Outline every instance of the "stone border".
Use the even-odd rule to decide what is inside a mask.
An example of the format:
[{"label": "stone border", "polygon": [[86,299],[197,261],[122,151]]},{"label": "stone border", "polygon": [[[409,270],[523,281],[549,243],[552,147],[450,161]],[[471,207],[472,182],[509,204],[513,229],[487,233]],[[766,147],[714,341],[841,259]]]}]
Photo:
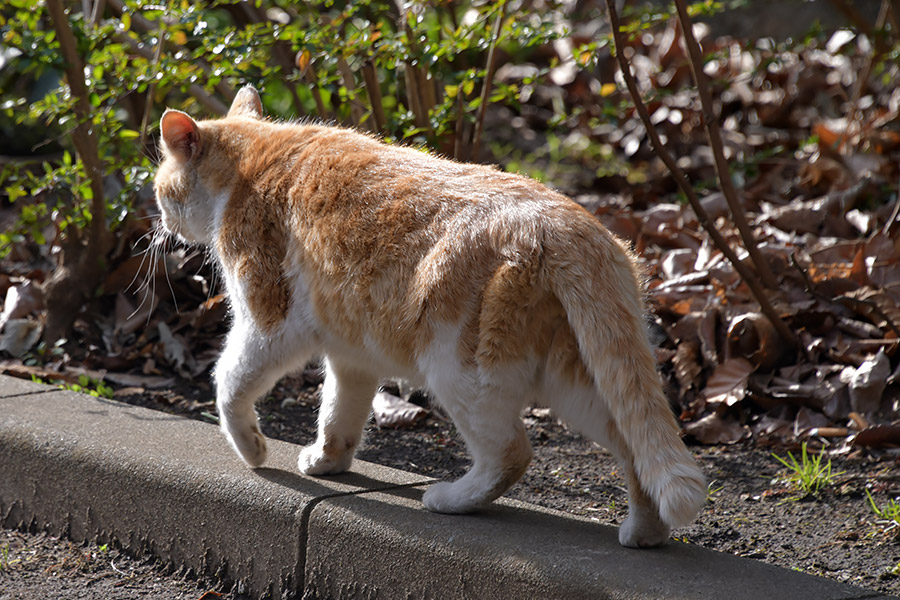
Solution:
[{"label": "stone border", "polygon": [[677,542],[649,552],[620,548],[613,528],[523,503],[503,501],[476,516],[433,515],[421,508],[421,493],[431,479],[357,460],[350,474],[326,478],[305,477],[295,471],[298,446],[270,439],[270,457],[264,468],[249,469],[237,458],[216,426],[0,375],[0,519],[5,527],[35,527],[80,540],[114,541],[133,551],[151,553],[165,562],[232,581],[253,597],[356,598],[585,598],[695,598],[831,600],[886,598],[874,592]]}]

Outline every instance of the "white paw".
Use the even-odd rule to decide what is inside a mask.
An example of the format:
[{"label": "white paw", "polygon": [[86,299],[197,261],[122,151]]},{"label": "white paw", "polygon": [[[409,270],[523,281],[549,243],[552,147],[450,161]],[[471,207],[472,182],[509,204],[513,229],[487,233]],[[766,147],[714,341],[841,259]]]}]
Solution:
[{"label": "white paw", "polygon": [[225,432],[231,444],[235,449],[239,456],[251,467],[257,467],[262,465],[265,461],[267,457],[267,444],[264,436],[260,431],[258,426],[255,422],[250,426],[241,427],[222,421],[222,428]]},{"label": "white paw", "polygon": [[423,496],[423,503],[426,509],[433,512],[449,514],[463,514],[471,512],[481,507],[467,494],[462,493],[457,482],[439,482],[431,485],[425,492]]},{"label": "white paw", "polygon": [[352,461],[353,455],[352,451],[345,452],[340,455],[332,455],[326,454],[321,446],[315,444],[306,447],[301,450],[298,461],[298,467],[301,472],[308,475],[314,475],[335,474],[342,473],[348,470]]},{"label": "white paw", "polygon": [[659,546],[667,541],[671,530],[663,523],[659,519],[637,514],[630,511],[628,516],[619,529],[619,541],[622,546],[633,548],[649,548]]}]

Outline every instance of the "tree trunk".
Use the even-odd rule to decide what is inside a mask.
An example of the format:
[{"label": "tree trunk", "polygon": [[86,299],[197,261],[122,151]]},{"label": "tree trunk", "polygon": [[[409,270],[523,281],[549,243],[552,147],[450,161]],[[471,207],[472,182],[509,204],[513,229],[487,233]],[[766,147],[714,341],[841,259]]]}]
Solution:
[{"label": "tree trunk", "polygon": [[47,0],[46,5],[59,41],[61,52],[66,63],[65,73],[68,84],[75,101],[74,112],[78,124],[72,134],[73,143],[87,173],[93,196],[91,203],[91,223],[84,231],[76,231],[70,226],[63,241],[58,266],[44,285],[47,318],[43,339],[50,344],[67,335],[85,303],[94,293],[104,272],[106,255],[111,245],[105,217],[106,205],[103,189],[103,166],[99,156],[97,137],[91,126],[92,111],[84,78],[83,61],[77,50],[77,44],[61,0]]}]

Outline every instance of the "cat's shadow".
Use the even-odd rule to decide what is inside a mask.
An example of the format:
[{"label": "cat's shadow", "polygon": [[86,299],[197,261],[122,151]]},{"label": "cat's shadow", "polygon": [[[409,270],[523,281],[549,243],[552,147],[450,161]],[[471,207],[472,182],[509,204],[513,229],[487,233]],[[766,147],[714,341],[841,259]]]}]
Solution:
[{"label": "cat's shadow", "polygon": [[[271,467],[258,467],[252,470],[257,475],[268,481],[317,498],[335,497],[376,492],[396,495],[411,499],[420,499],[424,488],[436,480],[426,480],[405,484],[380,480],[361,473],[350,471],[342,474],[317,477],[303,476],[283,469]],[[339,491],[330,486],[317,483],[318,481],[334,483],[359,489],[345,491]]]},{"label": "cat's shadow", "polygon": [[[421,511],[437,519],[463,520],[476,527],[487,525],[515,527],[527,523],[540,529],[555,532],[573,529],[580,535],[588,531],[606,538],[618,548],[616,529],[608,525],[569,519],[563,515],[545,512],[515,501],[499,501],[473,513],[458,515],[444,515],[428,512],[421,504],[422,496],[427,486],[440,480],[427,480],[406,484],[384,481],[359,473],[350,471],[342,474],[319,477],[303,476],[283,469],[270,467],[258,467],[253,470],[255,474],[271,482],[314,497],[312,503],[344,497],[354,497],[360,500],[385,503],[384,499],[378,499],[373,493],[384,494],[413,501],[413,506],[402,502],[396,507],[400,510]],[[329,486],[317,484],[317,480],[333,482],[357,488],[349,491],[339,491]],[[321,493],[316,494],[316,488],[320,488]]]}]

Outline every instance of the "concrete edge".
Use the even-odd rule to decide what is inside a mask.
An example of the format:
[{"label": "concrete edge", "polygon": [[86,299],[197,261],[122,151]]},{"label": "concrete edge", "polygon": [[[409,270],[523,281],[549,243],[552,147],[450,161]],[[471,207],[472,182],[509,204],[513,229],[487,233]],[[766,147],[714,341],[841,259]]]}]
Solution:
[{"label": "concrete edge", "polygon": [[720,598],[726,589],[730,600],[745,598],[844,600],[887,597],[875,592],[676,542],[652,551],[625,550],[617,544],[615,529],[546,509],[504,500],[481,514],[463,517],[431,514],[421,507],[421,494],[430,479],[356,460],[351,473],[331,478],[309,478],[296,473],[297,446],[270,439],[270,458],[265,468],[250,470],[237,459],[216,426],[0,375],[0,521],[5,526],[34,527],[82,540],[114,541],[136,552],[149,552],[166,562],[235,582],[240,591],[260,597],[351,598],[407,597],[412,598]]}]

